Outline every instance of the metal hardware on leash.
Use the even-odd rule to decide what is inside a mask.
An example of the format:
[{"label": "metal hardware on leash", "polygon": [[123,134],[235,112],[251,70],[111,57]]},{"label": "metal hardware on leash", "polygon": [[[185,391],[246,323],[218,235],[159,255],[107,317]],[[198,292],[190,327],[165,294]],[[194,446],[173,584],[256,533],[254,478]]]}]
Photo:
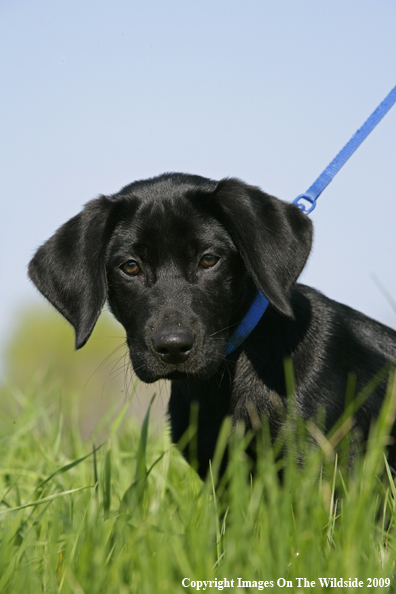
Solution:
[{"label": "metal hardware on leash", "polygon": [[[317,196],[315,197],[309,195],[308,191],[303,194],[301,194],[292,202],[306,214],[308,214],[313,211],[316,205],[316,200]],[[301,200],[305,200],[311,204],[311,206],[307,208]]]},{"label": "metal hardware on leash", "polygon": [[[305,193],[298,196],[292,203],[302,210],[305,214],[309,214],[316,207],[316,200],[322,192],[332,180],[336,174],[357,149],[360,145],[396,102],[396,85],[387,96],[361,127],[357,131],[317,179]],[[308,209],[302,200],[308,201],[311,205]]]}]

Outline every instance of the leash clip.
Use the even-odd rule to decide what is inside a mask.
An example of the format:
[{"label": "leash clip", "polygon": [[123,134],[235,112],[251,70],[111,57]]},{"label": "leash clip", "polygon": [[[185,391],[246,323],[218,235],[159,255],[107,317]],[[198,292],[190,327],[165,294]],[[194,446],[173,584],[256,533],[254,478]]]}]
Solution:
[{"label": "leash clip", "polygon": [[[295,204],[303,213],[308,214],[312,212],[316,205],[316,198],[312,196],[307,192],[305,193],[300,195],[295,199],[293,200],[293,204]],[[302,202],[300,202],[300,200],[305,200],[311,204],[311,205],[312,206],[308,207]]]}]

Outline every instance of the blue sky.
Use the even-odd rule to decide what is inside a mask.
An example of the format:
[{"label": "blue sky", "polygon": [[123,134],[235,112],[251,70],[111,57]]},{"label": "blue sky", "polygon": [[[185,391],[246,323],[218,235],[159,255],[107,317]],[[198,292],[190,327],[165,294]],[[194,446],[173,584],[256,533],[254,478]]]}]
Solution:
[{"label": "blue sky", "polygon": [[[236,176],[290,202],[305,191],[396,83],[396,3],[392,0],[335,0],[328,2],[313,0],[167,0],[77,0],[7,0],[0,4],[1,87],[1,156],[0,160],[2,229],[0,239],[0,333],[4,345],[21,306],[41,299],[26,278],[26,266],[35,249],[88,200],[102,193],[113,193],[129,182],[168,171],[182,171],[213,177]],[[376,276],[396,300],[395,254],[396,250],[396,105],[322,194],[312,218],[315,225],[315,246],[301,280],[391,326],[396,327],[396,313],[372,277]]]}]

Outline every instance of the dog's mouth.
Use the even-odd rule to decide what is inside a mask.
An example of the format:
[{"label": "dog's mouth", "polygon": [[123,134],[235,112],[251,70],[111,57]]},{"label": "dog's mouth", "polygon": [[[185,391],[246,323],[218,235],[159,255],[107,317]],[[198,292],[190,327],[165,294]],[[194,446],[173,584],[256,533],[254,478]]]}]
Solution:
[{"label": "dog's mouth", "polygon": [[136,356],[131,356],[132,363],[136,374],[140,379],[146,383],[151,383],[163,379],[172,381],[176,380],[195,379],[202,380],[209,379],[217,370],[222,357],[216,361],[212,361],[208,364],[196,365],[184,363],[177,366],[170,364],[166,366],[162,363],[155,360],[136,361]]},{"label": "dog's mouth", "polygon": [[184,372],[176,370],[177,371],[172,371],[165,375],[164,375],[162,379],[165,379],[173,381],[176,380],[182,380],[193,377],[194,374]]}]

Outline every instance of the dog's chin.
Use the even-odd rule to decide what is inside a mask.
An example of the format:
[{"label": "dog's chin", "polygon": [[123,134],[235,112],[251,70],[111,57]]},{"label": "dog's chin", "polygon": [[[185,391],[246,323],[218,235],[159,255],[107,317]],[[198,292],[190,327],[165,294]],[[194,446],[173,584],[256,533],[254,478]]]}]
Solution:
[{"label": "dog's chin", "polygon": [[171,365],[167,366],[163,365],[155,365],[151,366],[143,364],[141,361],[137,362],[132,360],[132,364],[135,372],[139,379],[145,383],[150,384],[162,379],[173,381],[189,379],[204,380],[210,379],[215,374],[218,369],[223,357],[216,361],[212,361],[209,365],[198,366],[200,367],[183,365]]},{"label": "dog's chin", "polygon": [[209,371],[205,369],[198,371],[188,371],[190,372],[175,369],[167,371],[157,372],[147,369],[138,368],[138,370],[134,369],[135,372],[139,379],[145,383],[150,384],[162,379],[173,381],[189,379],[205,380],[210,378],[215,373],[217,368]]}]

